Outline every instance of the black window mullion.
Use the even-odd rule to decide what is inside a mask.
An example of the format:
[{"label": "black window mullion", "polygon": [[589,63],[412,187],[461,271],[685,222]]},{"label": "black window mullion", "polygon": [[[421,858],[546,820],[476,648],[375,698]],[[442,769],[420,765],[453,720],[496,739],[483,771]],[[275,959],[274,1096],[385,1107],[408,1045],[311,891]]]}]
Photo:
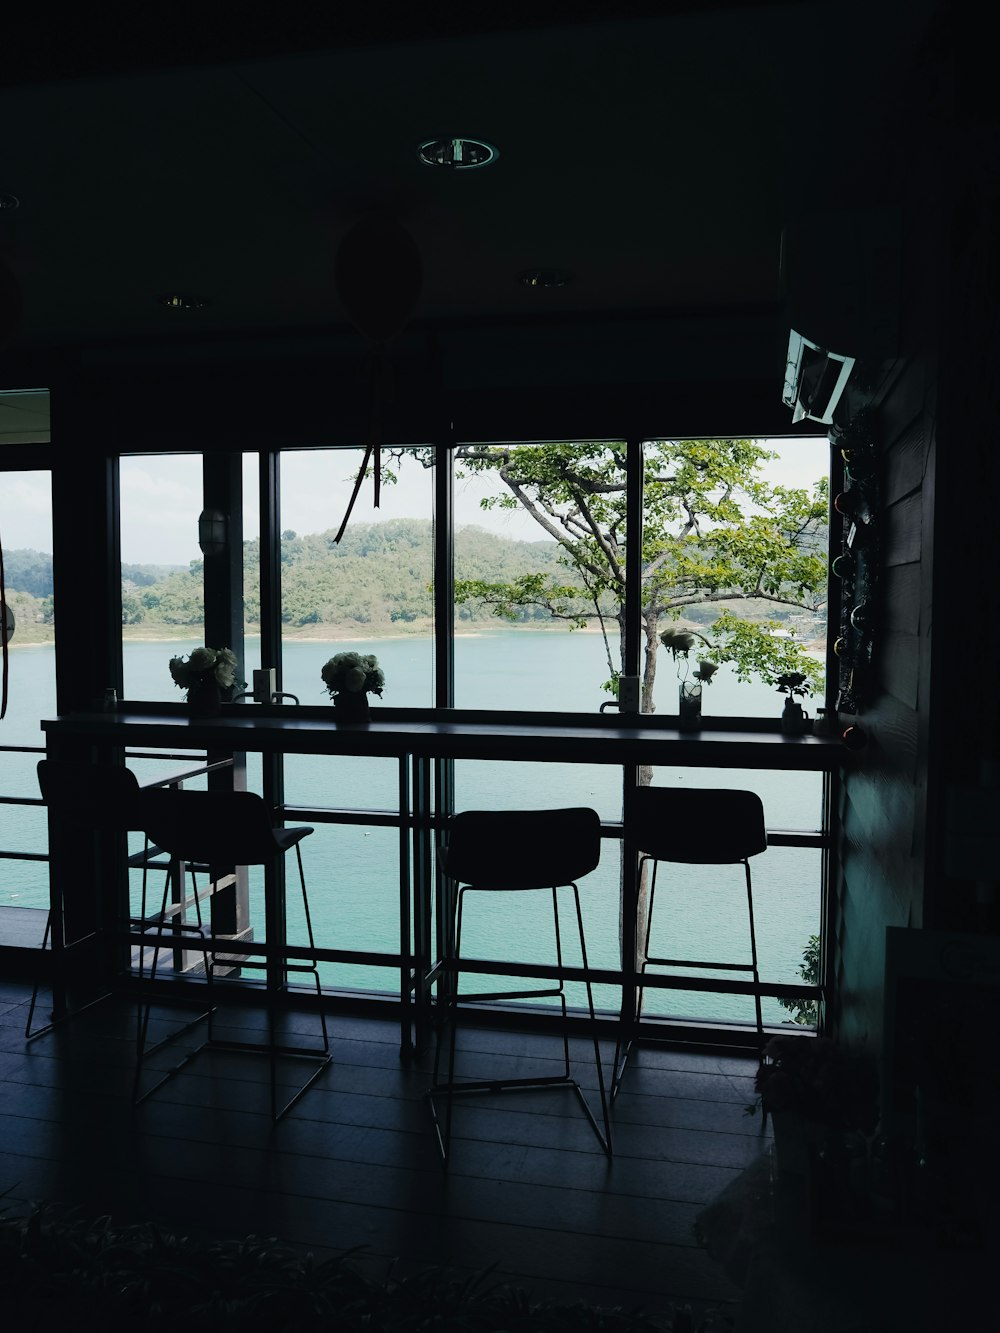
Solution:
[{"label": "black window mullion", "polygon": [[643,451],[641,440],[631,439],[627,442],[626,502],[625,623],[624,627],[623,674],[634,677],[640,675],[640,639],[639,632],[641,611],[642,546],[643,484]]},{"label": "black window mullion", "polygon": [[448,443],[436,446],[434,476],[434,690],[433,699],[436,707],[455,707],[454,648],[454,442],[449,439]]}]

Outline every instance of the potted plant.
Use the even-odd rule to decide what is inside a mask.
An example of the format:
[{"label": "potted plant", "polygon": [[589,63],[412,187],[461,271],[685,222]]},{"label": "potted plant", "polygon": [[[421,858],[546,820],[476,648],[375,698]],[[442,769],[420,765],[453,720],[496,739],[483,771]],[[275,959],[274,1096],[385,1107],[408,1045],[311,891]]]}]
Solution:
[{"label": "potted plant", "polygon": [[710,684],[715,673],[718,669],[718,664],[706,658],[698,659],[696,670],[690,671],[690,651],[695,648],[698,639],[708,646],[713,647],[704,636],[696,632],[672,628],[668,628],[660,633],[660,642],[680,664],[678,668],[679,690],[679,731],[694,731],[700,727],[702,687]]},{"label": "potted plant", "polygon": [[374,655],[345,651],[335,655],[325,663],[321,670],[324,686],[342,720],[349,721],[366,721],[371,717],[367,695],[373,692],[381,697],[384,684],[384,674]]},{"label": "potted plant", "polygon": [[776,677],[774,682],[778,692],[786,696],[781,719],[781,731],[787,735],[802,735],[807,729],[809,715],[797,699],[811,696],[812,690],[805,674],[800,672],[787,672]]},{"label": "potted plant", "polygon": [[874,1065],[864,1057],[848,1051],[829,1038],[778,1035],[768,1041],[754,1082],[759,1100],[746,1108],[748,1115],[763,1109],[772,1119],[779,1172],[803,1175],[808,1159],[809,1145],[831,1145],[842,1152],[848,1136],[871,1135],[879,1122],[878,1079]]},{"label": "potted plant", "polygon": [[186,660],[183,656],[172,657],[169,662],[169,670],[174,683],[187,691],[187,701],[193,714],[199,716],[217,715],[223,702],[229,702],[235,693],[237,661],[235,654],[227,647],[216,649],[206,646],[194,649]]}]

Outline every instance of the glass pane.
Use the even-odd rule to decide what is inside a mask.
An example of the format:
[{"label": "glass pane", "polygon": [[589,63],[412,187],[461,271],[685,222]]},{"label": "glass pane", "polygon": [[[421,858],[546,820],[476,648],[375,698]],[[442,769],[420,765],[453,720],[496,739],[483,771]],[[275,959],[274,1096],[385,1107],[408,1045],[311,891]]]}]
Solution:
[{"label": "glass pane", "polygon": [[[49,471],[3,471],[0,487],[0,533],[3,543],[7,603],[15,618],[15,630],[8,647],[8,711],[0,726],[0,797],[39,799],[36,767],[44,748],[40,719],[55,716],[55,627],[52,574],[51,476]],[[0,860],[0,906],[48,908],[48,864],[4,858]],[[0,803],[0,851],[47,855],[47,826],[45,810],[40,807]],[[0,419],[4,424],[3,438],[10,438],[15,427],[7,422],[27,418],[20,435],[31,435],[32,423],[47,435],[47,396],[38,391],[26,405],[25,396],[0,394]],[[4,747],[34,747],[29,754]]]},{"label": "glass pane", "polygon": [[604,822],[618,822],[622,816],[622,770],[614,765],[457,761],[455,765],[455,810],[470,809],[499,810],[585,806],[594,808]]},{"label": "glass pane", "polygon": [[366,478],[341,543],[334,542],[365,454],[359,447],[285,452],[281,454],[282,624],[283,684],[303,704],[315,705],[330,701],[320,673],[325,662],[340,651],[376,656],[384,674],[383,696],[372,695],[371,704],[429,707],[433,701],[433,483],[432,450],[418,447],[384,452],[380,509],[373,508],[373,478]]},{"label": "glass pane", "polygon": [[594,711],[610,696],[601,689],[621,668],[618,616],[624,597],[625,489],[625,447],[612,441],[564,443],[460,444],[455,451],[456,703],[458,707],[552,711]]},{"label": "glass pane", "polygon": [[[777,693],[777,676],[798,669],[811,674],[811,690],[822,700],[826,645],[829,445],[823,436],[775,440],[729,439],[656,440],[644,443],[643,576],[640,656],[644,710],[677,714],[679,682],[697,676],[702,659],[718,665],[702,692],[702,714],[708,716],[780,717],[786,694]],[[662,633],[687,636],[663,645]]]},{"label": "glass pane", "polygon": [[[750,962],[749,929],[744,872],[741,866],[696,866],[663,864],[658,871],[650,946],[651,955],[721,962]],[[811,936],[821,934],[820,892],[821,852],[815,849],[772,847],[751,861],[755,923],[761,981],[767,983],[801,983],[799,970]],[[712,993],[648,988],[644,995],[643,1014],[753,1024],[755,1020],[753,998]],[[765,1024],[791,1023],[792,1015],[778,1000],[765,997],[761,1005]],[[689,975],[749,980],[750,974],[691,969]],[[668,969],[650,967],[649,971],[663,975]]]},{"label": "glass pane", "polygon": [[124,698],[180,702],[184,698],[169,673],[169,657],[188,654],[193,648],[204,644],[204,596],[201,554],[198,545],[198,517],[202,509],[202,459],[200,454],[121,457],[120,467],[121,561],[123,615]]},{"label": "glass pane", "polygon": [[[466,893],[463,911],[462,954],[467,958],[538,964],[555,963],[557,958],[551,893],[500,891]],[[591,967],[614,969],[619,966],[618,903],[619,868],[618,843],[604,841],[600,865],[578,882],[588,961]],[[562,887],[559,892],[559,920],[565,965],[578,967],[582,961],[571,889]],[[460,994],[478,991],[505,992],[545,987],[546,981],[470,972],[461,977]],[[614,986],[595,985],[592,990],[596,1010],[616,1014],[620,1006],[620,990]],[[584,1011],[587,1005],[585,984],[570,981],[565,986],[568,1007]],[[503,1002],[534,1007],[559,1004],[555,996]]]},{"label": "glass pane", "polygon": [[253,671],[261,666],[260,639],[259,463],[259,456],[255,453],[243,454],[242,482],[244,644],[243,674],[247,682],[247,689],[252,691]]},{"label": "glass pane", "polygon": [[[303,863],[315,939],[318,947],[355,949],[359,951],[399,953],[399,836],[396,829],[342,825],[320,825],[302,845]],[[338,989],[399,993],[399,969],[367,965],[322,963],[319,970],[323,986]],[[286,888],[288,943],[299,948],[309,947],[297,869],[289,857]]]}]

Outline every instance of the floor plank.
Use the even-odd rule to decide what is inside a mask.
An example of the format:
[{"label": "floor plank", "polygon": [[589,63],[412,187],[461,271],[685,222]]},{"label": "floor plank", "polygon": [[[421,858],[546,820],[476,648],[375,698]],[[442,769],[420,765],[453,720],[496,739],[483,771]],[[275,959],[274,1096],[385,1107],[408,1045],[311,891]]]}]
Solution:
[{"label": "floor plank", "polygon": [[[452,1159],[443,1171],[435,1146],[427,1100],[433,1053],[401,1061],[398,1028],[391,1020],[331,1016],[334,1062],[284,1120],[273,1126],[268,1111],[268,1060],[262,1056],[207,1049],[140,1106],[133,1107],[135,1007],[112,1000],[29,1044],[22,1035],[29,990],[6,983],[0,991],[0,1185],[9,1208],[51,1199],[109,1213],[123,1223],[147,1219],[205,1237],[273,1236],[324,1255],[360,1246],[369,1266],[445,1264],[464,1274],[493,1268],[493,1278],[514,1281],[536,1296],[660,1310],[679,1300],[735,1304],[740,1294],[696,1241],[697,1214],[765,1150],[769,1138],[744,1109],[753,1096],[753,1062],[734,1057],[650,1049],[636,1053],[613,1111],[614,1158],[608,1161],[574,1097],[563,1088],[456,1098]],[[461,1031],[460,1073],[475,1078],[502,1068],[519,1076],[557,1071],[563,1058],[558,1038],[481,1028]],[[592,1045],[573,1042],[573,1069],[595,1109],[597,1081]],[[261,1013],[220,1012],[218,1031],[244,1037],[261,1029]],[[318,1020],[309,1013],[290,1015],[287,1026],[299,1041],[314,1039]],[[282,1060],[278,1082],[290,1091],[309,1070],[304,1061]],[[180,1043],[151,1057],[149,1079],[176,1061]],[[154,1029],[167,1032],[185,1015],[169,1006],[156,1012]],[[613,1045],[601,1049],[605,1072],[611,1067]]]}]

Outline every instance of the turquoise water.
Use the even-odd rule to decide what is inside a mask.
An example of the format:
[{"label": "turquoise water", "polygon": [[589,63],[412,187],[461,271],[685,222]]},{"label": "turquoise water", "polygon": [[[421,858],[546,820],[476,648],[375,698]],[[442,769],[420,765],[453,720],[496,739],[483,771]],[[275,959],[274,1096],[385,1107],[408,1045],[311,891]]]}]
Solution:
[{"label": "turquoise water", "polygon": [[[608,673],[600,635],[548,629],[487,631],[456,643],[457,702],[460,707],[595,711],[606,697],[599,688]],[[330,947],[398,951],[398,836],[395,830],[321,825],[303,847],[317,942]],[[740,868],[677,869],[659,887],[653,951],[676,957],[747,958],[745,892]],[[806,849],[771,848],[753,862],[756,921],[762,976],[777,983],[795,981],[805,942],[820,926],[820,852]],[[590,804],[608,821],[621,816],[621,773],[605,766],[462,762],[455,767],[458,809]],[[345,646],[376,653],[386,675],[385,704],[426,707],[431,701],[432,644],[428,637],[400,638],[361,643],[288,642],[285,646],[285,687],[307,705],[325,702],[319,671],[328,657]],[[291,805],[392,810],[396,805],[397,766],[393,760],[290,755],[286,769],[286,799]],[[514,944],[530,962],[552,957],[550,916],[539,895],[478,895],[466,924],[466,953],[511,958]],[[821,778],[814,774],[657,768],[653,783],[713,787],[747,786],[760,792],[770,828],[816,830],[820,822]],[[51,646],[18,648],[10,654],[10,707],[0,730],[0,745],[41,745],[40,718],[54,715],[54,654]],[[580,883],[591,964],[614,968],[618,954],[618,851],[609,841],[598,869]],[[180,700],[167,669],[168,658],[198,645],[192,641],[126,643],[125,696],[134,699]],[[704,712],[718,715],[777,716],[781,699],[769,686],[741,684],[723,667],[704,696]],[[753,1005],[738,998],[649,991],[647,1011],[749,1021]],[[0,859],[0,906],[47,906],[46,865]],[[0,805],[0,850],[45,852],[47,833],[43,809]],[[1,796],[36,794],[36,754],[2,754]],[[392,973],[358,966],[329,965],[324,984],[370,990],[395,988]],[[660,711],[676,711],[675,664],[664,656],[659,665],[656,696]],[[260,885],[252,883],[252,915],[258,939],[264,935]],[[301,914],[290,906],[289,938],[300,944]],[[788,1016],[774,1001],[765,1003],[765,1016],[775,1022]],[[614,1009],[617,992],[604,987],[597,1002]],[[156,772],[155,761],[135,761],[140,777]],[[256,643],[247,640],[246,675],[253,669]],[[249,784],[259,788],[258,765],[250,756]]]}]

